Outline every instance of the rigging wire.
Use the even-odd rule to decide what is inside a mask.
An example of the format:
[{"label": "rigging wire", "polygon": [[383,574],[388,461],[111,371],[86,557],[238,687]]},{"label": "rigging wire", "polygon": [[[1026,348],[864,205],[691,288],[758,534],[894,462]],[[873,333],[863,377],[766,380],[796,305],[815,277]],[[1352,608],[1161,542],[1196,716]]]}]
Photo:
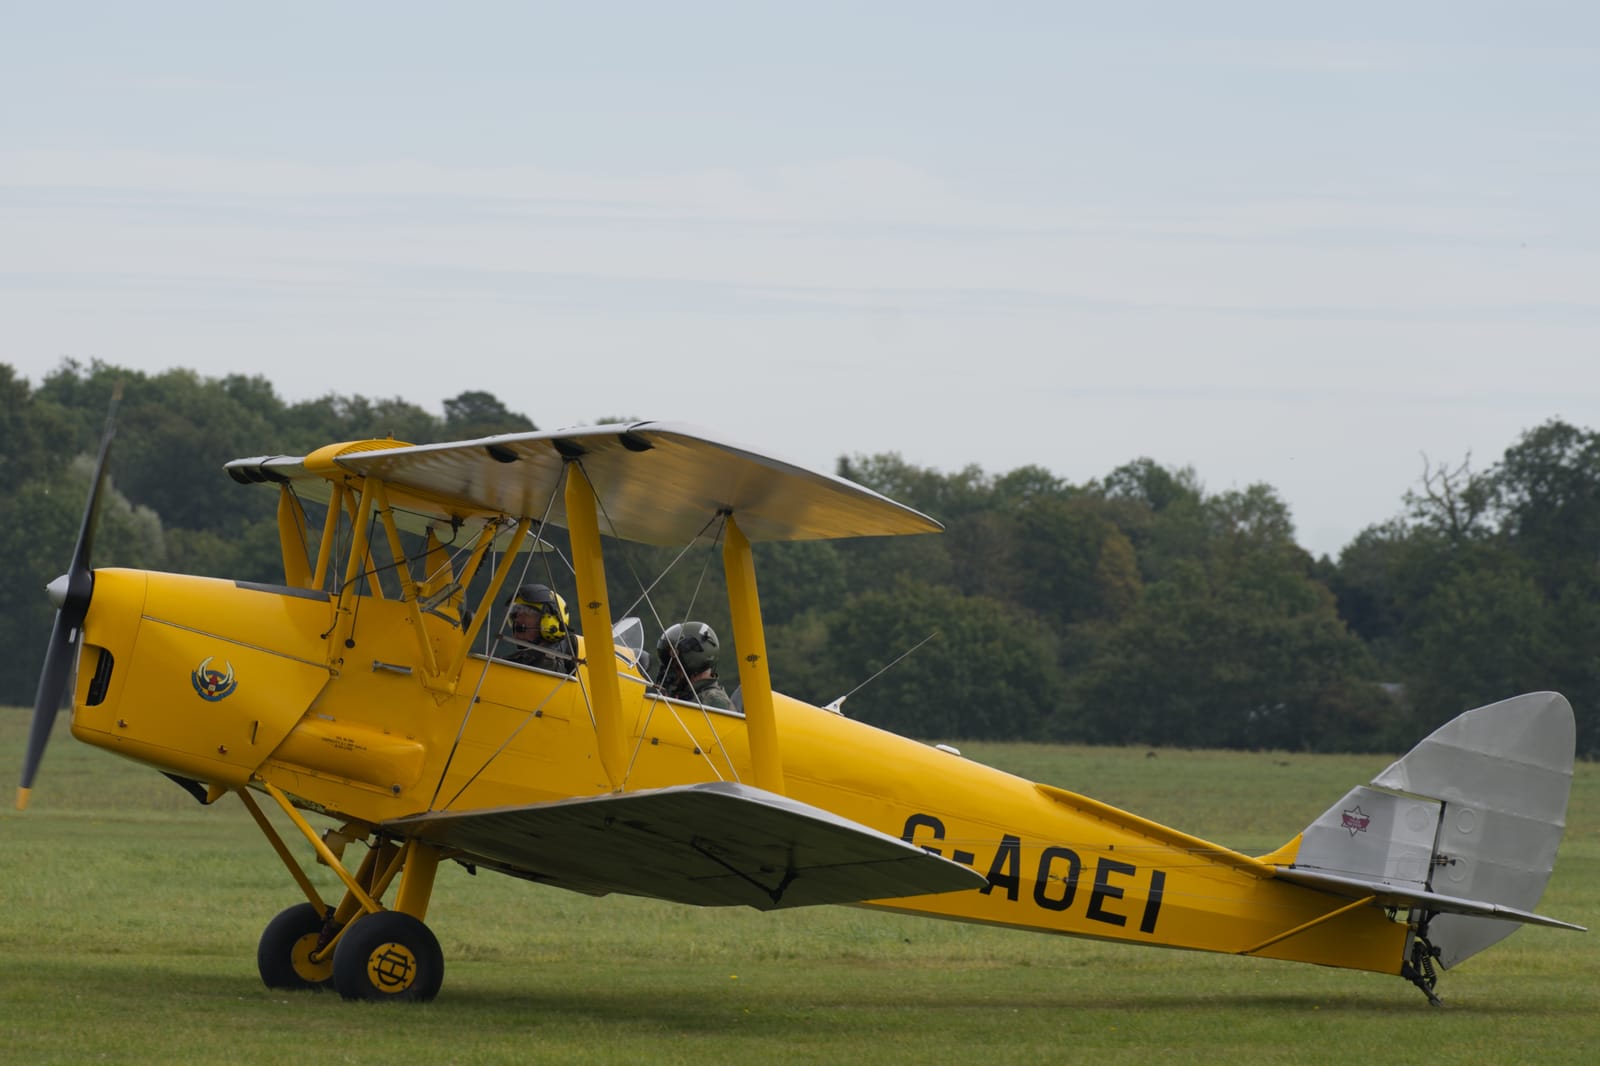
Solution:
[{"label": "rigging wire", "polygon": [[[707,546],[706,560],[696,581],[684,618],[688,620],[706,579],[716,547],[721,543],[731,511],[720,509],[708,519],[654,580],[646,587],[626,549],[619,552],[627,571],[642,591],[622,614],[625,618],[642,602],[647,605],[654,620],[663,631],[668,627],[649,594],[678,564],[689,552],[703,541],[708,530],[715,526],[717,530]],[[706,726],[715,743],[709,746],[700,744],[670,704],[666,704],[681,728],[720,780],[726,780],[710,757],[710,749],[721,750],[735,781],[740,778],[707,707],[696,700]],[[643,723],[624,777],[624,784],[642,750],[656,704],[666,702],[662,697],[651,700],[651,707]],[[596,505],[605,526],[620,545],[628,545],[616,532],[616,524],[606,508],[604,499],[596,494]],[[582,470],[582,458],[571,460],[577,462]]]}]

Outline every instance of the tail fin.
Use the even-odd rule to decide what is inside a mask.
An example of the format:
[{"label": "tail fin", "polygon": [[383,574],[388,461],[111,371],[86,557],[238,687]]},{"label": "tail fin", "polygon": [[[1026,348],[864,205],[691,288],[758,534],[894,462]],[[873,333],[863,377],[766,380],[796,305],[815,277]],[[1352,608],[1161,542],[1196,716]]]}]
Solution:
[{"label": "tail fin", "polygon": [[1506,937],[1522,922],[1574,929],[1583,928],[1533,913],[1550,876],[1564,827],[1574,759],[1575,725],[1570,703],[1556,692],[1530,693],[1465,712],[1440,728],[1372,780],[1372,787],[1357,787],[1305,829],[1292,865],[1279,867],[1277,876],[1347,895],[1374,895],[1382,902],[1413,909],[1413,918],[1442,966],[1448,968]]}]

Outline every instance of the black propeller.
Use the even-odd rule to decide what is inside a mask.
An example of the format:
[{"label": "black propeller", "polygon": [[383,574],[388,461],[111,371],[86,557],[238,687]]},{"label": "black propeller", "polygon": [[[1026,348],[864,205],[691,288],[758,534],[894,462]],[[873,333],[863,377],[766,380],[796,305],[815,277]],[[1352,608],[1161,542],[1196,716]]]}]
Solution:
[{"label": "black propeller", "polygon": [[58,607],[41,672],[16,804],[18,810],[26,809],[33,781],[64,696],[93,589],[93,577],[89,563],[115,427],[115,417],[122,393],[120,382],[114,389],[85,510],[68,572],[49,584],[49,594]]}]

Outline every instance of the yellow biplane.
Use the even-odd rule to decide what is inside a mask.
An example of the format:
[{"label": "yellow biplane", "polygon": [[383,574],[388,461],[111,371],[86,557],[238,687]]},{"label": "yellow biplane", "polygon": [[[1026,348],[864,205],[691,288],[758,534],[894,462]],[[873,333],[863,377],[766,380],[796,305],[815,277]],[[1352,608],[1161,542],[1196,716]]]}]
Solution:
[{"label": "yellow biplane", "polygon": [[[44,664],[18,801],[25,805],[56,712],[70,689],[74,736],[163,771],[209,804],[232,792],[247,807],[306,898],[268,923],[257,951],[261,977],[270,988],[333,987],[347,999],[430,999],[441,989],[443,953],[424,921],[439,862],[451,861],[594,895],[618,892],[692,904],[773,909],[843,903],[1076,936],[1298,961],[1402,975],[1435,999],[1436,975],[1527,923],[1581,929],[1535,913],[1562,836],[1574,754],[1574,715],[1562,695],[1538,692],[1465,712],[1267,856],[1246,855],[1056,786],[1031,782],[772,691],[751,545],[756,542],[935,533],[939,523],[862,487],[749,450],[692,426],[643,422],[416,446],[378,439],[226,463],[235,480],[276,488],[284,581],[268,584],[89,566],[96,516],[113,430],[111,418],[69,572],[50,586],[58,611]],[[651,673],[640,620],[617,617],[601,550],[627,543],[717,546],[725,572],[738,669],[732,710],[667,697]],[[575,668],[551,671],[507,661],[491,620],[561,529],[571,552],[562,576],[576,606]],[[325,900],[263,809],[278,808],[344,886],[341,899]]]}]

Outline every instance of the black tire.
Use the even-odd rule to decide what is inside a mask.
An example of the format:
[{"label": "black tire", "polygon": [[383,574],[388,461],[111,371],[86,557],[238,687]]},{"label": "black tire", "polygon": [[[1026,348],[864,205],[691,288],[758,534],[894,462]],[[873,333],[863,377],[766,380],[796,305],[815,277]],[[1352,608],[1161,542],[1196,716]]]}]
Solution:
[{"label": "black tire", "polygon": [[333,977],[332,959],[326,959],[319,964],[311,961],[308,956],[315,947],[324,925],[322,913],[309,902],[302,902],[281,912],[266,926],[258,946],[258,969],[265,986],[276,989],[321,989],[329,986]]},{"label": "black tire", "polygon": [[429,1001],[436,996],[442,983],[444,966],[442,950],[435,936],[421,920],[393,910],[364,915],[351,925],[336,945],[333,961],[333,986],[346,1000]]}]

